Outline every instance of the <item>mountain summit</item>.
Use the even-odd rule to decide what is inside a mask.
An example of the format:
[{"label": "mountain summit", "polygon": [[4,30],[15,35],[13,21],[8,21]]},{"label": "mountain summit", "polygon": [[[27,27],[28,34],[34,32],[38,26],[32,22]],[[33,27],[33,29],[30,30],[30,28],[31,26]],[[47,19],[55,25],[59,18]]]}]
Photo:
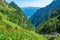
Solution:
[{"label": "mountain summit", "polygon": [[60,0],[54,0],[52,3],[47,6],[43,8],[38,9],[34,15],[32,15],[32,17],[30,19],[31,23],[36,26],[38,26],[40,24],[49,17],[51,11],[57,8],[60,8]]}]

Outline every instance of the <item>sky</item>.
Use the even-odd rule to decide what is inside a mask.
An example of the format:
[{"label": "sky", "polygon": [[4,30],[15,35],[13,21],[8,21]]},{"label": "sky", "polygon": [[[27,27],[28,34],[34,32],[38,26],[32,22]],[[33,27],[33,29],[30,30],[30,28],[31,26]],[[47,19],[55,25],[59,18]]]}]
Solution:
[{"label": "sky", "polygon": [[[9,3],[12,1],[14,1],[18,6],[22,8],[25,7],[37,7],[41,8],[46,6],[50,4],[53,0],[5,0]],[[35,11],[34,12],[32,11],[33,12],[32,14],[30,8],[29,10],[25,10],[27,11],[26,13],[25,11],[23,11],[25,15],[29,18],[33,15]],[[30,12],[29,14],[27,13],[28,11],[29,12],[30,9]]]},{"label": "sky", "polygon": [[54,0],[7,0],[7,2],[11,3],[9,2],[13,1],[20,7],[44,7],[52,2]]}]

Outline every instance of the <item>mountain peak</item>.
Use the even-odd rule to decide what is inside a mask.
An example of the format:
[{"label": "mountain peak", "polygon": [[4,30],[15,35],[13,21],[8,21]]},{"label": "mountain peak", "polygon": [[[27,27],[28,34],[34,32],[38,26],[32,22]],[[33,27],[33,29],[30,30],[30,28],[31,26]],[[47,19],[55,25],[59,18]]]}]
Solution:
[{"label": "mountain peak", "polygon": [[16,3],[12,1],[10,4],[9,2],[10,6],[11,6],[16,9],[18,9],[16,8],[20,9]]},{"label": "mountain peak", "polygon": [[16,2],[11,1],[13,2],[9,3],[15,6],[15,5],[18,6],[14,3]]},{"label": "mountain peak", "polygon": [[9,2],[15,4],[15,2],[11,1],[13,2]]}]

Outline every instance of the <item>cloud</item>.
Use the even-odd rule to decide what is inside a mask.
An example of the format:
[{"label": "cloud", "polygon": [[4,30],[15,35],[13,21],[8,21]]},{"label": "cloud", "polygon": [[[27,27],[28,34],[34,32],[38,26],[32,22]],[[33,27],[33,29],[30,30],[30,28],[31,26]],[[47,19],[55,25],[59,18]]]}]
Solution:
[{"label": "cloud", "polygon": [[49,1],[45,0],[44,1],[40,0],[42,1],[36,0],[38,1],[21,1],[20,3],[16,3],[21,7],[44,7],[52,2],[54,0],[47,0]]},{"label": "cloud", "polygon": [[52,2],[54,0],[6,0],[9,2],[13,1],[20,7],[44,7]]}]

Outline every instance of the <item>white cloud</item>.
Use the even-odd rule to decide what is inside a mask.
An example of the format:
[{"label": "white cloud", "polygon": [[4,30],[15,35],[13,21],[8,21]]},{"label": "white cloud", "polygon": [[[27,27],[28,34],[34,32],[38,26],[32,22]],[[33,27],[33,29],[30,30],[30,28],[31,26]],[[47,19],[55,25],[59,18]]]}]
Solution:
[{"label": "white cloud", "polygon": [[27,2],[29,1],[23,1],[19,3],[16,3],[21,7],[44,7],[52,2],[54,0],[47,0],[49,1],[46,0],[42,1],[44,0],[40,1],[33,1]]},{"label": "white cloud", "polygon": [[9,2],[13,1],[20,7],[44,7],[52,2],[54,0],[6,0]]}]

